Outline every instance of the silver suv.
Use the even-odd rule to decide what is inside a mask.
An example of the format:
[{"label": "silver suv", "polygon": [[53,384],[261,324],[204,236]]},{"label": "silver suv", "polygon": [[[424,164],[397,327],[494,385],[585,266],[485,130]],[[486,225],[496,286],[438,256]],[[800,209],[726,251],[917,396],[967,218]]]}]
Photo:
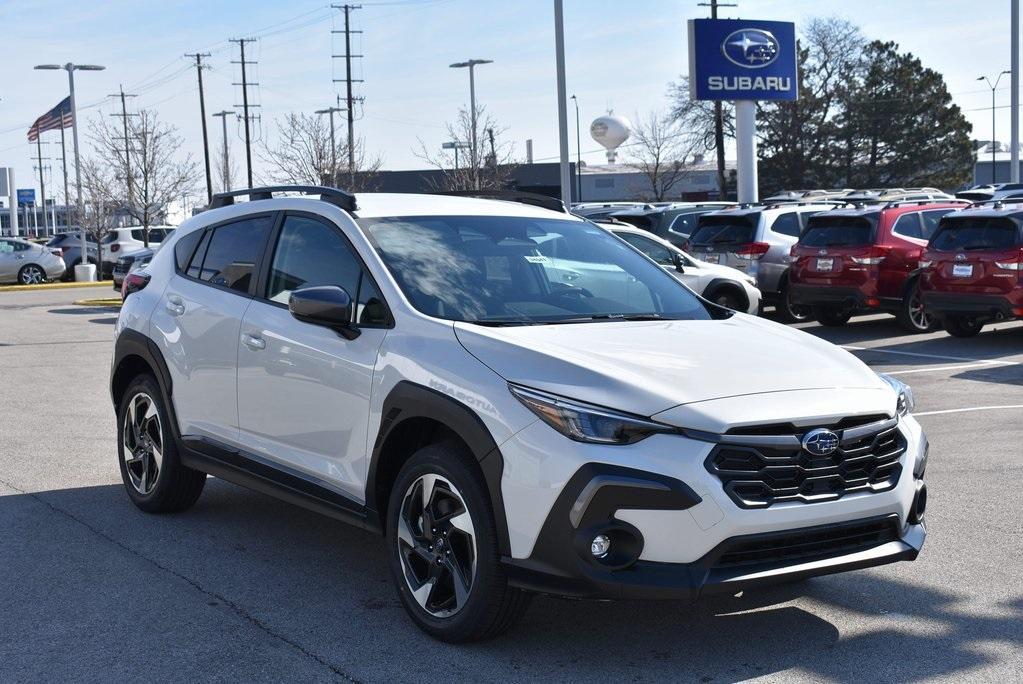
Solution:
[{"label": "silver suv", "polygon": [[813,203],[786,203],[763,205],[749,205],[707,213],[699,217],[697,229],[691,234],[686,250],[701,260],[736,268],[756,278],[757,284],[766,302],[774,304],[780,317],[788,323],[809,319],[810,309],[794,305],[789,297],[788,278],[788,258],[791,248],[796,242],[810,215],[834,208],[836,203]]}]

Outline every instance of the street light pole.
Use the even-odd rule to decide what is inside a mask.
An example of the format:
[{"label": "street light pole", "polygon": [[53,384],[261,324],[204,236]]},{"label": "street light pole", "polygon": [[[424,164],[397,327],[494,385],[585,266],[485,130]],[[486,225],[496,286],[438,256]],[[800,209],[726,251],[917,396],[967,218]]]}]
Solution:
[{"label": "street light pole", "polygon": [[226,122],[227,116],[235,114],[230,110],[225,110],[212,114],[212,116],[221,118],[222,122],[223,147],[222,154],[222,170],[224,187],[224,191],[231,191],[231,176]]},{"label": "street light pole", "polygon": [[[70,105],[71,109],[73,126],[73,149],[76,181],[77,207],[76,211],[80,227],[81,249],[81,262],[83,267],[88,265],[88,257],[82,191],[79,146],[79,122],[77,112],[74,82],[74,74],[75,70],[92,71],[99,71],[104,70],[105,66],[93,65],[79,65],[69,62],[64,65],[51,64],[37,65],[34,69],[41,70],[58,70],[63,69],[67,71],[69,80]],[[98,269],[102,268],[102,255],[97,242],[97,255]],[[83,268],[83,272],[87,269]]]},{"label": "street light pole", "polygon": [[336,150],[335,131],[334,114],[345,111],[347,109],[336,107],[330,107],[314,112],[319,115],[329,114],[330,128],[331,154],[331,186],[334,187],[338,186],[336,161]]},{"label": "street light pole", "polygon": [[556,60],[556,76],[559,138],[561,200],[569,207],[572,200],[568,136],[566,88],[564,34],[563,0],[554,0],[555,38]]},{"label": "street light pole", "polygon": [[479,164],[477,130],[477,114],[475,93],[474,72],[475,66],[479,65],[492,63],[494,60],[482,59],[469,59],[468,61],[451,64],[449,68],[468,68],[470,80],[470,122],[471,133],[470,152],[474,169],[473,172],[475,178]]},{"label": "street light pole", "polygon": [[998,74],[993,84],[987,76],[979,76],[976,80],[986,82],[991,90],[992,106],[991,104],[992,126],[991,154],[992,170],[992,183],[996,183],[996,148],[995,144],[996,132],[996,90],[1002,76],[1011,73],[1009,70],[1004,70]]},{"label": "street light pole", "polygon": [[581,183],[581,148],[580,125],[579,107],[578,100],[576,95],[572,95],[571,98],[574,102],[575,106],[576,124],[577,152],[576,177],[576,202],[582,202]]}]

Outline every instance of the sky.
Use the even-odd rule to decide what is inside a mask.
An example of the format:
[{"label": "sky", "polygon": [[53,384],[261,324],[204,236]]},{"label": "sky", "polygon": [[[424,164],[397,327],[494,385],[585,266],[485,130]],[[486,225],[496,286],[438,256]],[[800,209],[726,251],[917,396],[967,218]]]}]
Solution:
[{"label": "sky", "polygon": [[[105,72],[77,72],[76,87],[80,119],[85,122],[120,112],[120,101],[107,96],[122,87],[130,94],[129,109],[150,108],[178,129],[185,142],[181,151],[202,164],[202,147],[196,70],[184,53],[210,52],[204,74],[207,115],[241,103],[237,47],[229,38],[257,37],[246,57],[257,61],[248,78],[258,83],[251,91],[262,115],[260,137],[273,142],[276,120],[293,111],[309,113],[332,105],[343,86],[332,81],[344,75],[343,61],[330,58],[344,52],[343,41],[330,31],[341,28],[341,12],[315,0],[167,0],[163,2],[111,1],[1,0],[0,23],[5,29],[0,51],[0,166],[15,167],[18,187],[38,186],[34,148],[25,139],[29,125],[68,94],[64,71],[33,71],[34,64],[75,62],[105,65]],[[445,127],[468,102],[468,72],[447,65],[474,57],[495,60],[476,69],[477,100],[499,123],[518,160],[525,160],[525,141],[532,138],[535,161],[557,161],[558,148],[552,0],[367,0],[352,14],[356,37],[356,95],[365,98],[354,126],[370,154],[382,157],[384,169],[423,168],[415,153],[421,144],[434,151],[447,139]],[[589,164],[604,163],[603,149],[588,136],[589,122],[611,109],[630,118],[668,107],[667,86],[687,70],[686,19],[708,16],[695,0],[565,0],[567,91],[579,97],[583,159]],[[946,0],[741,0],[738,8],[722,8],[721,17],[795,21],[798,29],[813,17],[841,17],[857,23],[869,39],[893,40],[944,76],[951,93],[974,127],[973,137],[991,138],[991,90],[976,77],[996,74],[1009,66],[1009,2]],[[1009,76],[1005,76],[996,92],[998,139],[1009,139]],[[244,153],[240,126],[232,121],[227,132],[232,156],[241,163]],[[43,157],[59,157],[59,132],[44,133]],[[209,119],[210,148],[221,145],[220,119]],[[569,100],[571,152],[575,156],[575,115]],[[51,179],[61,179],[57,160]]]}]

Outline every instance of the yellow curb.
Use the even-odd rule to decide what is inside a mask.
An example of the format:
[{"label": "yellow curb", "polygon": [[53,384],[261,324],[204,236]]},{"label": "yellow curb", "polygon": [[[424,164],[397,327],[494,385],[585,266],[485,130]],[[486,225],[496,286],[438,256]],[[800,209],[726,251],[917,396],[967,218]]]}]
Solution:
[{"label": "yellow curb", "polygon": [[100,298],[98,299],[87,299],[77,300],[73,302],[74,305],[98,307],[119,307],[123,304],[120,298]]},{"label": "yellow curb", "polygon": [[62,282],[46,283],[34,285],[22,285],[0,286],[0,293],[5,292],[34,291],[36,290],[55,289],[69,289],[95,287],[103,287],[112,288],[113,284],[113,280],[105,280],[101,281],[81,282]]}]

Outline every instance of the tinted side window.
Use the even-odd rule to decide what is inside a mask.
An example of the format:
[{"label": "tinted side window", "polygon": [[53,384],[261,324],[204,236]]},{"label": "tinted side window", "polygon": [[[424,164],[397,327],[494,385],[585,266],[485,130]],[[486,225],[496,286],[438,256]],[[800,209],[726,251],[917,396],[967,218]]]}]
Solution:
[{"label": "tinted side window", "polygon": [[926,211],[921,213],[922,223],[922,238],[929,240],[936,231],[941,218],[952,211],[952,209],[941,209],[937,210]]},{"label": "tinted side window", "polygon": [[200,271],[199,278],[212,284],[223,286],[241,292],[247,292],[253,277],[258,259],[263,250],[273,223],[273,218],[268,216],[247,219],[220,226],[213,230]]},{"label": "tinted side window", "polygon": [[[145,236],[144,235],[144,229],[131,229],[131,235],[132,239],[139,241],[143,241]],[[150,231],[150,236],[152,239],[154,231]]]},{"label": "tinted side window", "polygon": [[197,230],[183,236],[174,246],[176,266],[178,271],[181,272],[185,271],[198,243],[203,236],[203,230]]},{"label": "tinted side window", "polygon": [[920,222],[920,216],[918,212],[913,212],[899,216],[892,228],[892,232],[901,236],[919,239],[923,238],[922,230]]},{"label": "tinted side window", "polygon": [[779,215],[775,220],[771,228],[773,232],[786,235],[793,237],[799,237],[801,230],[798,214],[795,212],[790,212]]},{"label": "tinted side window", "polygon": [[210,241],[211,231],[200,231],[202,235],[201,241],[190,261],[187,270],[187,276],[198,279],[201,272],[202,264],[204,258]]},{"label": "tinted side window", "polygon": [[699,213],[678,214],[673,220],[670,226],[669,230],[678,234],[688,236],[696,229]]},{"label": "tinted side window", "polygon": [[0,240],[0,253],[14,253],[14,243],[6,240]]},{"label": "tinted side window", "polygon": [[356,322],[362,325],[381,325],[387,323],[387,311],[381,296],[347,241],[336,228],[316,219],[302,216],[288,216],[283,224],[271,264],[266,297],[272,301],[286,305],[292,291],[306,287],[333,285],[343,287],[357,303]]},{"label": "tinted side window", "polygon": [[615,233],[620,237],[658,263],[664,265],[673,265],[672,253],[664,246],[652,240],[637,235],[626,233]]}]

